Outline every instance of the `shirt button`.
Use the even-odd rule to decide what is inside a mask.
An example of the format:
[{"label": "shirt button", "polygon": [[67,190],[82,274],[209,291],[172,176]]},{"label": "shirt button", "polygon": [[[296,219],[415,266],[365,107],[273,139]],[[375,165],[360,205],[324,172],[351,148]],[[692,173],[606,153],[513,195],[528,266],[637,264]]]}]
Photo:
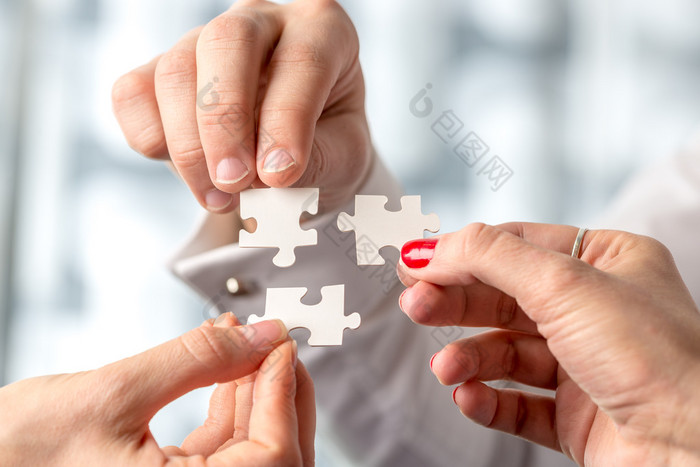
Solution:
[{"label": "shirt button", "polygon": [[236,278],[232,277],[226,281],[226,288],[229,293],[233,296],[240,296],[245,295],[249,293],[251,289],[250,285],[247,285],[243,282]]}]

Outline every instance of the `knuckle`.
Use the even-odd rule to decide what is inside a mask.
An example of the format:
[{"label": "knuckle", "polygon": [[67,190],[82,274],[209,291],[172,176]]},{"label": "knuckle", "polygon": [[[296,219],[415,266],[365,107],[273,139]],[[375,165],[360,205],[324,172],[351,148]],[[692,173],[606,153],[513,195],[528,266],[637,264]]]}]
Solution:
[{"label": "knuckle", "polygon": [[625,252],[634,251],[636,260],[641,267],[647,267],[654,270],[672,271],[676,269],[676,264],[672,253],[668,247],[658,240],[651,237],[640,235],[622,231],[609,230],[595,231],[601,240],[600,243],[607,245],[606,259],[614,258]]},{"label": "knuckle", "polygon": [[518,304],[516,300],[508,295],[503,293],[501,293],[499,297],[496,310],[497,316],[497,327],[506,328],[510,327],[515,317],[518,308]]},{"label": "knuckle", "polygon": [[491,228],[486,224],[477,222],[467,225],[463,230],[463,232],[466,237],[480,238],[482,236],[488,233]]},{"label": "knuckle", "polygon": [[307,0],[304,4],[308,13],[314,15],[318,15],[319,13],[343,11],[342,6],[335,0]]},{"label": "knuckle", "polygon": [[228,339],[222,339],[223,334],[217,328],[199,327],[181,336],[179,340],[184,350],[189,356],[202,365],[205,369],[210,370],[221,368],[225,368],[230,360],[229,356],[230,352],[230,343],[226,342]]},{"label": "knuckle", "polygon": [[224,108],[220,105],[215,106],[217,107],[212,106],[212,108],[205,113],[198,114],[197,121],[199,127],[201,132],[208,131],[208,129],[213,129],[215,130],[221,127],[222,122],[226,115]]},{"label": "knuckle", "polygon": [[340,3],[335,0],[309,0],[304,4],[304,12],[324,33],[325,38],[337,38],[337,46],[347,47],[355,54],[359,53],[359,38],[355,27],[350,17]]},{"label": "knuckle", "polygon": [[542,283],[546,288],[548,293],[552,296],[567,297],[585,281],[585,276],[582,275],[577,263],[572,265],[570,262],[561,262],[557,264],[553,264],[544,271],[541,279]]},{"label": "knuckle", "polygon": [[317,42],[307,41],[293,41],[280,47],[270,63],[271,67],[288,64],[299,65],[323,72],[327,70],[331,58],[327,56],[328,52],[321,49]]},{"label": "knuckle", "polygon": [[214,48],[237,43],[255,43],[260,40],[262,31],[262,26],[258,18],[254,17],[255,11],[251,9],[251,14],[225,14],[217,17],[207,24],[202,31],[198,42],[198,46],[203,45]]},{"label": "knuckle", "polygon": [[489,249],[495,241],[498,235],[498,230],[483,223],[473,223],[468,225],[460,231],[461,252],[482,251]]},{"label": "knuckle", "polygon": [[659,258],[665,263],[674,263],[673,256],[669,248],[659,241],[653,238],[649,237],[637,237],[644,245],[646,249],[650,252],[650,256]]},{"label": "knuckle", "polygon": [[188,172],[199,169],[202,165],[206,163],[204,153],[201,146],[197,145],[194,147],[178,148],[177,150],[173,150],[171,156],[173,163],[177,166],[179,170]]},{"label": "knuckle", "polygon": [[467,338],[447,345],[443,351],[450,356],[455,365],[451,369],[451,380],[457,381],[461,380],[463,381],[472,377],[476,373],[482,359],[482,355],[484,351],[478,340]]},{"label": "knuckle", "polygon": [[161,128],[159,122],[152,122],[150,125],[142,127],[136,128],[134,132],[128,131],[125,132],[125,137],[129,146],[137,152],[150,159],[160,159],[167,155],[167,146],[165,142],[163,133]]},{"label": "knuckle", "polygon": [[203,127],[221,127],[238,129],[242,129],[253,120],[251,116],[253,113],[249,106],[245,104],[247,101],[246,95],[240,91],[231,90],[224,92],[223,90],[218,92],[220,99],[220,103],[210,105],[204,110],[198,113],[198,124]]},{"label": "knuckle", "polygon": [[[291,100],[278,104],[273,108],[265,108],[265,130],[271,133],[279,132],[288,127],[289,123],[294,121],[305,122],[309,122],[311,116],[309,114],[309,103],[307,100],[297,99]],[[309,130],[313,128],[312,126]]]},{"label": "knuckle", "polygon": [[297,452],[298,450],[291,447],[287,447],[280,445],[273,446],[269,446],[266,452],[264,465],[273,465],[283,467],[303,467],[303,462],[300,453]]},{"label": "knuckle", "polygon": [[528,420],[529,413],[528,409],[528,405],[526,397],[522,392],[517,392],[515,396],[516,398],[516,405],[517,409],[515,412],[513,422],[513,434],[516,436],[521,436]]},{"label": "knuckle", "polygon": [[112,100],[115,111],[118,115],[121,111],[134,105],[150,97],[153,92],[153,83],[148,77],[142,74],[132,71],[120,77],[114,84],[112,90]]},{"label": "knuckle", "polygon": [[170,81],[175,81],[179,82],[185,80],[192,81],[195,76],[195,71],[196,59],[194,53],[183,48],[174,48],[163,55],[156,65],[155,78],[159,86],[167,85]]},{"label": "knuckle", "polygon": [[153,83],[148,77],[132,71],[118,79],[112,90],[112,96],[114,111],[129,146],[136,151],[149,158],[159,159],[167,155],[167,148],[163,131],[159,118],[149,111],[149,102],[155,99]]},{"label": "knuckle", "polygon": [[502,367],[503,373],[507,379],[512,379],[514,372],[518,365],[518,350],[516,347],[516,343],[510,335],[506,334],[504,338],[505,350],[503,354]]},{"label": "knuckle", "polygon": [[257,7],[270,4],[270,2],[266,0],[239,0],[235,3],[237,7]]},{"label": "knuckle", "polygon": [[205,467],[207,464],[207,462],[203,455],[192,455],[194,456],[182,457],[173,457],[169,458],[167,463],[167,467]]}]

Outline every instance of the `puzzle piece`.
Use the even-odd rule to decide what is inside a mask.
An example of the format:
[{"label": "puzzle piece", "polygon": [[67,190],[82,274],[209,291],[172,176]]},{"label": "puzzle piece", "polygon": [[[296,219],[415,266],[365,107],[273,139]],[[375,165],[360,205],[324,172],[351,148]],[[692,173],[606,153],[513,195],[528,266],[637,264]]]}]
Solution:
[{"label": "puzzle piece", "polygon": [[385,260],[379,254],[379,249],[386,246],[392,246],[400,250],[405,243],[414,239],[423,238],[423,231],[427,230],[434,233],[439,230],[440,222],[436,214],[423,215],[421,209],[421,196],[405,196],[401,198],[402,210],[397,212],[387,211],[385,207],[388,200],[386,196],[356,195],[355,200],[355,215],[351,216],[343,212],[338,216],[337,223],[339,230],[343,232],[355,231],[357,265],[385,265]]},{"label": "puzzle piece", "polygon": [[311,214],[316,214],[318,210],[319,188],[266,188],[246,190],[240,193],[240,214],[242,219],[255,218],[258,226],[253,234],[244,230],[240,230],[239,241],[239,247],[256,247],[279,248],[279,252],[273,259],[273,263],[279,267],[288,267],[294,264],[296,259],[294,251],[295,247],[317,245],[317,231],[313,229],[305,230],[300,227],[300,216],[305,211]]},{"label": "puzzle piece", "polygon": [[293,288],[267,288],[265,312],[263,318],[256,315],[250,315],[246,324],[253,324],[263,320],[274,319],[280,319],[289,330],[302,327],[311,330],[311,335],[307,343],[312,346],[319,346],[342,345],[344,328],[356,329],[360,326],[361,318],[357,312],[347,316],[344,315],[344,285],[335,285],[321,288],[322,299],[320,303],[310,306],[301,303],[301,299],[309,290],[303,287]]}]

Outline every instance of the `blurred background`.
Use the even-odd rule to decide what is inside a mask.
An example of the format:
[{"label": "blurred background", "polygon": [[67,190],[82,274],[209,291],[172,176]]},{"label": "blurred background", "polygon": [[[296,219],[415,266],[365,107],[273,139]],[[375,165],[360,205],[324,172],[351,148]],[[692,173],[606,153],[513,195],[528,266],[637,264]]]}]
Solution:
[{"label": "blurred background", "polygon": [[[409,193],[423,195],[424,211],[439,213],[444,231],[455,230],[472,221],[524,220],[582,225],[595,219],[629,175],[640,167],[679,148],[700,120],[700,3],[693,0],[640,1],[574,0],[346,0],[342,2],[358,28],[362,47],[361,56],[368,88],[367,107],[377,149]],[[202,213],[182,184],[161,164],[142,159],[126,146],[111,112],[110,91],[115,78],[169,48],[186,31],[213,18],[230,6],[227,1],[157,0],[0,0],[0,351],[0,374],[2,385],[30,376],[91,368],[151,347],[198,325],[205,318],[206,304],[168,273],[165,264],[170,254],[185,240]],[[160,443],[176,444],[205,417],[206,389],[175,403],[157,416],[151,428]]]}]

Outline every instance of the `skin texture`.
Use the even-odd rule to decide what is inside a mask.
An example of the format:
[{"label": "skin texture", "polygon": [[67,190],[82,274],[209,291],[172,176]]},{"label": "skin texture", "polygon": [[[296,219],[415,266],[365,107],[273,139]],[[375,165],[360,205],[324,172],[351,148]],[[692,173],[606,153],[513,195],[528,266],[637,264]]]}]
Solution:
[{"label": "skin texture", "polygon": [[[331,209],[350,199],[366,177],[374,158],[364,108],[364,84],[358,59],[359,45],[353,25],[341,7],[331,0],[302,0],[286,5],[254,0],[242,0],[205,25],[186,33],[171,49],[118,79],[112,92],[114,113],[130,146],[148,158],[170,161],[202,206],[218,214],[235,210],[240,190],[252,187],[308,186],[321,188],[320,211]],[[37,378],[16,383],[0,389],[0,463],[11,465],[158,465],[312,465],[315,418],[313,384],[302,364],[296,365],[296,347],[289,341],[251,345],[244,340],[246,329],[226,316],[144,354],[90,372]],[[178,447],[159,448],[148,429],[148,422],[159,409],[190,390],[219,382],[211,400],[208,420]]]},{"label": "skin texture", "polygon": [[[497,328],[449,344],[432,359],[432,371],[443,385],[458,385],[453,397],[461,412],[476,423],[515,435],[562,452],[581,465],[700,465],[700,391],[700,314],[684,284],[667,249],[653,239],[615,231],[590,231],[585,234],[581,260],[569,256],[578,228],[539,224],[514,223],[493,227],[475,223],[458,232],[439,237],[434,256],[426,267],[414,269],[399,265],[399,275],[408,287],[400,299],[401,308],[412,320],[422,325],[486,327]],[[483,381],[508,380],[554,391],[553,398],[519,390],[490,388]]]},{"label": "skin texture", "polygon": [[[0,411],[3,422],[0,426],[0,465],[46,465],[64,466],[84,465],[182,465],[203,466],[314,465],[315,406],[313,384],[303,365],[296,362],[296,346],[287,336],[286,330],[280,322],[266,322],[267,334],[258,326],[239,326],[233,315],[225,314],[215,323],[211,320],[187,334],[137,356],[111,364],[97,370],[67,375],[46,376],[18,382],[0,389]],[[149,422],[156,412],[170,402],[196,388],[207,386],[218,383],[211,398],[208,416],[204,424],[191,433],[179,447],[159,447],[149,431]]]},{"label": "skin texture", "polygon": [[[443,384],[460,384],[454,396],[460,411],[477,422],[562,451],[581,464],[634,465],[696,462],[698,405],[693,388],[698,386],[698,313],[666,250],[653,240],[617,232],[588,232],[581,261],[567,257],[577,230],[570,227],[512,224],[495,228],[477,225],[441,238],[434,260],[424,269],[398,272],[411,289],[402,296],[402,307],[413,320],[421,324],[494,327],[498,330],[449,345],[433,359],[433,371]],[[373,159],[364,108],[364,86],[359,61],[357,36],[349,19],[337,3],[327,0],[299,0],[284,6],[262,1],[240,1],[208,24],[187,33],[171,50],[120,78],[113,88],[114,111],[130,146],[149,158],[170,160],[200,203],[212,212],[231,212],[238,204],[237,192],[250,187],[320,186],[320,210],[334,209],[352,196],[365,178]],[[557,391],[553,399],[519,391],[491,389],[481,381],[508,379]],[[249,379],[235,391],[250,392]]]},{"label": "skin texture", "polygon": [[213,212],[231,212],[238,204],[238,192],[250,187],[319,187],[321,191],[320,208],[326,210],[337,206],[351,197],[367,175],[373,157],[364,106],[364,83],[358,58],[359,46],[355,30],[348,16],[336,2],[328,0],[302,0],[285,5],[255,0],[240,1],[206,25],[190,31],[170,50],[120,78],[113,87],[113,106],[116,117],[130,146],[148,158],[170,160],[201,205]]}]

